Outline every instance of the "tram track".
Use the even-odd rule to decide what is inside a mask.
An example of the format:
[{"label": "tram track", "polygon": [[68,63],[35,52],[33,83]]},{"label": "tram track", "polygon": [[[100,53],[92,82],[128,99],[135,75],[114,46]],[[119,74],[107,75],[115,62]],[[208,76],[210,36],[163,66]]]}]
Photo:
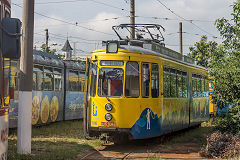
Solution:
[{"label": "tram track", "polygon": [[[94,158],[93,155],[98,153],[101,154],[101,151],[99,150],[95,150],[87,154],[79,159],[77,160],[92,160],[99,159],[103,160],[106,159],[110,159],[108,158],[98,157],[98,156],[97,154]],[[110,156],[114,157],[117,157],[116,159],[125,160],[127,160],[133,152],[128,152],[130,153],[126,153],[122,156],[124,157],[118,157],[120,155],[114,154]]]},{"label": "tram track", "polygon": [[127,160],[130,155],[132,152],[128,153],[121,159],[123,160]]},{"label": "tram track", "polygon": [[118,145],[111,143],[106,144],[100,148],[96,148],[85,153],[85,155],[80,156],[76,159],[73,160],[127,160],[132,159],[147,160],[153,158],[159,157],[162,159],[202,159],[198,153],[200,150],[200,145],[196,144],[196,140],[194,137],[194,141],[189,141],[187,136],[186,141],[173,143],[174,139],[182,138],[184,135],[188,135],[192,132],[197,132],[202,129],[196,127],[189,129],[183,130],[166,135],[159,137],[150,139],[129,141],[129,142],[123,145]]}]

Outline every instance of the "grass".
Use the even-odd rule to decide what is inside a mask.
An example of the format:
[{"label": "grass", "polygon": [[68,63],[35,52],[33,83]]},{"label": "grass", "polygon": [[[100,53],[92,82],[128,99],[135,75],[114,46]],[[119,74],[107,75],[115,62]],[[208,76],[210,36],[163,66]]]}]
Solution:
[{"label": "grass", "polygon": [[86,140],[83,136],[82,121],[66,121],[62,122],[58,122],[53,124],[32,129],[32,155],[23,155],[17,154],[17,141],[16,130],[10,131],[9,138],[8,155],[8,159],[15,160],[65,160],[72,159],[81,153],[87,150],[92,149],[97,146],[103,145],[103,142],[98,139]]},{"label": "grass", "polygon": [[169,141],[168,145],[170,145],[174,143],[194,142],[200,146],[206,145],[206,139],[207,135],[213,132],[213,127],[214,126],[210,125],[211,121],[211,120],[207,122],[203,122],[200,127],[195,128],[190,130],[181,132],[175,136]]},{"label": "grass", "polygon": [[[185,147],[187,146],[184,144],[190,143],[196,144],[196,146],[195,145],[191,146],[192,145],[186,147],[193,147],[197,147],[198,148],[194,148],[194,150],[206,145],[207,141],[206,140],[207,135],[208,135],[214,131],[214,127],[212,124],[213,122],[211,118],[209,121],[205,122],[202,123],[200,127],[193,128],[180,131],[173,133],[169,135],[163,136],[163,141],[161,145],[159,147],[163,149],[163,153],[167,153],[180,154],[181,152],[181,148],[177,147],[176,149],[176,145]],[[148,159],[153,160],[159,159],[163,159],[158,153],[153,154],[149,154]],[[185,153],[185,152],[186,148],[185,149],[185,150],[182,150],[182,154],[184,154],[186,155],[186,159],[191,159],[194,157],[188,157],[189,155],[189,153]]]}]

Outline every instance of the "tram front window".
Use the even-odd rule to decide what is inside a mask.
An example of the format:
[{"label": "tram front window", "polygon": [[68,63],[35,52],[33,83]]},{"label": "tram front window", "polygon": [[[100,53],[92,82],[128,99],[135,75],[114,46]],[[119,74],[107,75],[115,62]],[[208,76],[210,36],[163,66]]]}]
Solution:
[{"label": "tram front window", "polygon": [[103,97],[108,96],[112,96],[121,97],[123,94],[123,81],[124,73],[123,69],[117,68],[101,68],[99,71],[98,91],[98,95]]}]

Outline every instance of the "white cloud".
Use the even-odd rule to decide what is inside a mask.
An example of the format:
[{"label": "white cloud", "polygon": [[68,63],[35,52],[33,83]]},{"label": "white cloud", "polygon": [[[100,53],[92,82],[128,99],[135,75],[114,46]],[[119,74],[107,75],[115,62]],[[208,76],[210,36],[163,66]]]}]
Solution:
[{"label": "white cloud", "polygon": [[[121,18],[114,20],[98,21],[104,19],[109,19],[116,17],[128,16],[129,13],[118,9],[88,2],[81,2],[77,3],[71,3],[55,5],[35,5],[35,10],[47,16],[66,21],[73,22],[85,20],[88,23],[77,23],[82,26],[99,31],[108,33],[115,34],[112,30],[112,26],[124,23],[129,23],[129,18]],[[82,42],[76,44],[77,48],[89,51],[93,50],[99,46],[99,44],[91,44],[93,41],[84,41],[80,39],[74,39],[73,36],[92,40],[100,40],[117,39],[117,37],[112,35],[107,35],[67,24],[40,16],[35,14],[35,33],[42,34],[42,36],[35,34],[35,42],[38,45],[45,41],[45,34],[44,29],[49,28],[49,33],[53,33],[59,35],[58,37],[50,34],[50,43],[55,42],[64,45],[68,33],[70,42]],[[214,20],[223,17],[229,18],[232,11],[231,7],[232,1],[228,0],[160,0],[162,2],[177,14],[187,19],[198,20]],[[136,15],[148,17],[157,17],[179,19],[156,0],[140,0],[136,1]],[[166,44],[171,44],[178,45],[178,21],[146,18],[136,18],[136,23],[154,23],[161,24],[166,30],[165,36]],[[193,44],[200,39],[200,36],[192,35],[193,34],[198,34],[202,35],[207,34],[188,22],[183,21],[183,31],[187,32],[192,34],[184,34],[183,37],[184,44]],[[220,35],[212,22],[202,22],[194,21],[195,24],[207,31],[215,35]],[[12,5],[12,16],[15,17],[21,18],[22,9]],[[124,2],[112,1],[112,5],[127,9],[128,11],[129,5]],[[188,52],[188,47],[184,46],[184,53]],[[19,0],[12,0],[13,3],[19,3]],[[169,46],[177,51],[178,47]],[[209,40],[217,40],[210,37],[209,35]],[[168,35],[167,34],[174,32],[176,34]],[[36,2],[41,2],[44,0],[36,0]],[[59,50],[63,46],[58,46]]]}]

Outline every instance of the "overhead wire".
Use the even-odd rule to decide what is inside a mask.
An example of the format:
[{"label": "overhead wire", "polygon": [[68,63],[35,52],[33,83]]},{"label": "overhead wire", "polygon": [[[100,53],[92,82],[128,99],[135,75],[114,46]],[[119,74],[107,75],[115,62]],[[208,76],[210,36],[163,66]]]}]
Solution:
[{"label": "overhead wire", "polygon": [[97,42],[102,41],[104,40],[94,40],[86,39],[81,37],[73,36],[65,36],[60,34],[56,34],[51,32],[49,32],[49,34],[60,37],[67,38],[68,37],[69,38],[80,39],[86,41]]},{"label": "overhead wire", "polygon": [[79,2],[89,1],[95,3],[107,6],[113,8],[118,9],[124,11],[129,11],[126,9],[122,8],[109,4],[102,2],[101,2],[94,0],[65,0],[61,1],[56,1],[42,2],[36,2],[35,4],[39,5],[54,4],[68,3]]},{"label": "overhead wire", "polygon": [[[179,46],[179,44],[164,44],[167,46]],[[187,44],[182,45],[185,46],[192,46],[194,45]]]},{"label": "overhead wire", "polygon": [[[63,20],[47,16],[43,14],[37,12],[33,12],[36,14],[46,18],[61,22],[71,25],[81,28],[91,31],[107,35],[111,35],[116,36],[115,34],[112,34],[104,32],[89,28],[79,25],[78,25],[77,21],[76,23],[70,22]],[[22,8],[22,6],[18,4],[12,3],[12,4],[21,8]]]},{"label": "overhead wire", "polygon": [[100,4],[108,6],[113,8],[120,9],[123,11],[128,11],[128,12],[130,11],[122,8],[120,8],[112,5],[106,4],[108,3],[101,2],[94,0],[88,0],[99,4]]},{"label": "overhead wire", "polygon": [[155,0],[158,2],[173,14],[181,19],[190,23],[202,31],[210,35],[214,38],[216,38],[218,37],[209,32],[203,29],[194,23],[192,22],[194,21],[188,20],[185,18],[177,14],[163,3],[159,0]]},{"label": "overhead wire", "polygon": [[[193,36],[198,36],[202,37],[203,36],[197,33],[190,33],[185,31],[181,32],[184,34],[195,35]],[[173,32],[171,33],[167,33],[166,35],[168,36],[176,34],[179,34],[179,32]],[[217,39],[221,39],[222,38],[216,37]]]},{"label": "overhead wire", "polygon": [[70,3],[75,2],[86,1],[90,1],[88,0],[69,0],[67,1],[56,1],[42,2],[38,2],[34,3],[39,5],[40,3],[40,5],[45,4],[51,4],[64,3]]},{"label": "overhead wire", "polygon": [[[172,21],[180,20],[176,18],[161,17],[151,16],[153,17],[149,16],[140,16],[138,15],[134,17],[139,18],[146,18],[150,19],[148,18],[154,19],[169,20],[174,20]],[[202,20],[196,19],[192,19],[190,20],[183,20],[185,21],[189,21],[187,22],[192,21],[207,22],[216,22],[213,20]]]},{"label": "overhead wire", "polygon": [[[86,23],[94,22],[105,21],[116,20],[122,18],[128,18],[131,16],[121,16],[117,17],[114,17],[101,19],[86,21],[80,21],[76,22],[79,24]],[[135,16],[135,18],[145,18],[152,19],[156,19],[167,20],[165,21],[171,20],[175,21],[177,20],[177,21],[180,19],[175,19],[166,17],[155,17],[139,16]],[[193,19],[188,21],[192,21],[207,22],[216,22],[212,20],[203,20]],[[61,24],[56,24],[58,25],[47,25],[50,26],[57,26]],[[64,22],[63,24],[65,24]]]},{"label": "overhead wire", "polygon": [[103,21],[116,20],[122,18],[128,18],[131,16],[122,16],[120,17],[116,17],[101,19],[94,20],[88,21],[84,21],[86,22],[82,21],[82,22],[81,21],[77,23],[84,23],[95,22]]},{"label": "overhead wire", "polygon": [[[67,40],[63,37],[59,36],[55,34],[49,33],[50,34],[55,36],[50,36],[56,38],[54,39]],[[95,45],[99,43],[96,43],[84,42],[76,41],[76,43],[81,43],[94,44]],[[45,37],[45,35],[43,34],[38,33],[34,33],[34,34],[39,35]],[[90,52],[86,51],[79,49],[75,49],[77,50],[88,53],[89,53],[91,52],[89,51]],[[43,43],[44,43],[44,42],[43,41]]]}]

